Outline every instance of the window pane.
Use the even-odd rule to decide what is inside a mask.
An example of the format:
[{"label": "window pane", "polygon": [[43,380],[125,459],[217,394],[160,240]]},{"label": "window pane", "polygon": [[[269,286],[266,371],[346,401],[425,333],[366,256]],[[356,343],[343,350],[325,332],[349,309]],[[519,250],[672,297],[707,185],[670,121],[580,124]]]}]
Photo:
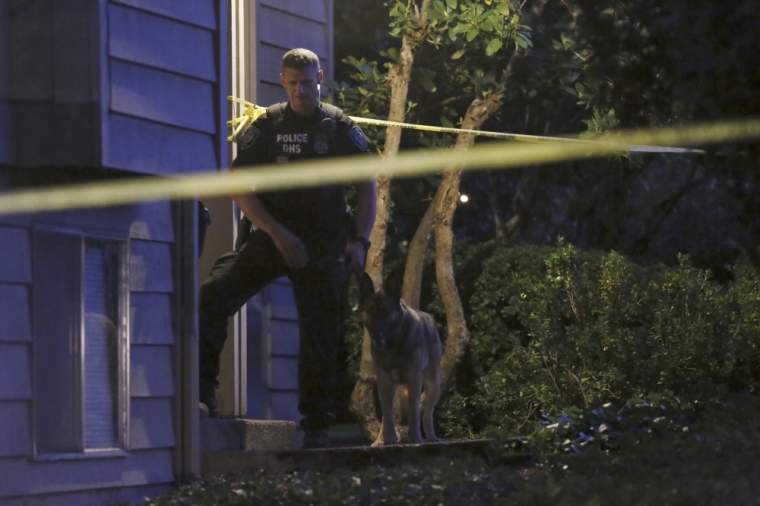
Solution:
[{"label": "window pane", "polygon": [[118,366],[119,348],[118,315],[119,305],[119,270],[118,245],[113,242],[87,239],[85,245],[83,280],[84,308],[85,319],[84,328],[84,448],[110,448],[120,446],[118,424],[119,403],[118,388],[119,370]]}]

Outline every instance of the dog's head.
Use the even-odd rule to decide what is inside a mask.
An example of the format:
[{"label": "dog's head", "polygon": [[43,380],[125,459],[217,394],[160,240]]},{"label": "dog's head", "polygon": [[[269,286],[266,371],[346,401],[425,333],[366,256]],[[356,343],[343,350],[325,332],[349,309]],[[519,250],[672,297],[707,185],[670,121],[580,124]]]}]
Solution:
[{"label": "dog's head", "polygon": [[402,316],[402,311],[400,298],[401,292],[401,283],[400,276],[394,272],[386,278],[383,289],[376,291],[371,277],[365,271],[360,281],[360,297],[363,323],[371,338],[373,346],[382,349],[392,343],[395,333],[399,326]]}]

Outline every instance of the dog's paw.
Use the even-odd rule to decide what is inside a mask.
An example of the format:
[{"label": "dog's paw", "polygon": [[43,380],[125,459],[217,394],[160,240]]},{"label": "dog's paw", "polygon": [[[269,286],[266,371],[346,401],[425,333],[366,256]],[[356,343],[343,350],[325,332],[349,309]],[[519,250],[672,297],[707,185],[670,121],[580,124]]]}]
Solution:
[{"label": "dog's paw", "polygon": [[438,443],[443,442],[443,439],[434,436],[425,439],[425,443]]}]

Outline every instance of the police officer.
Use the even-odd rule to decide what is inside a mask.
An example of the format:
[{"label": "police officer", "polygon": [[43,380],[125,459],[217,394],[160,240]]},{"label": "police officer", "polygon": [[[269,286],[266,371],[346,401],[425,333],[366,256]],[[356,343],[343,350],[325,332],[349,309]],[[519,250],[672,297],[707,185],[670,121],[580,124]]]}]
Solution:
[{"label": "police officer", "polygon": [[[291,279],[299,318],[300,346],[298,378],[301,425],[305,432],[304,448],[328,446],[327,427],[334,418],[338,342],[345,315],[344,294],[348,264],[357,272],[364,268],[375,211],[375,189],[373,180],[356,184],[357,200],[355,238],[346,239],[346,202],[342,186],[329,186],[264,193],[244,193],[231,196],[254,228],[241,230],[245,239],[235,250],[220,257],[200,290],[200,400],[211,416],[218,414],[214,390],[218,385],[219,357],[226,338],[228,318],[269,282],[284,275]],[[364,133],[340,109],[320,102],[319,85],[323,77],[317,54],[301,48],[288,51],[283,57],[280,78],[289,98],[288,102],[272,106],[246,130],[238,142],[239,153],[232,167],[368,153],[369,149]]]}]

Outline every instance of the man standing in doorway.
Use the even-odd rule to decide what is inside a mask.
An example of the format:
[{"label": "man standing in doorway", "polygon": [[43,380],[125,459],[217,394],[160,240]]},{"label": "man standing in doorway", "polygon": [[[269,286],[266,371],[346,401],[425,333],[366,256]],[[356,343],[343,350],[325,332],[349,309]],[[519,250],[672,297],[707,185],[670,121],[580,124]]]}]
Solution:
[{"label": "man standing in doorway", "polygon": [[[284,275],[291,279],[299,318],[300,348],[298,377],[299,401],[305,449],[329,446],[328,427],[334,416],[338,348],[345,312],[344,305],[349,269],[359,272],[364,269],[375,212],[375,188],[373,180],[356,184],[357,202],[354,233],[348,240],[346,223],[347,207],[343,189],[340,185],[262,193],[245,193],[231,195],[252,227],[244,226],[236,249],[218,259],[200,290],[199,325],[200,329],[200,400],[211,416],[218,416],[214,390],[218,386],[219,358],[226,338],[228,317],[271,281]],[[316,53],[299,48],[288,51],[283,57],[280,78],[289,100],[269,107],[240,137],[234,167],[369,153],[369,146],[361,129],[337,107],[321,103],[319,86],[323,76]]]}]

